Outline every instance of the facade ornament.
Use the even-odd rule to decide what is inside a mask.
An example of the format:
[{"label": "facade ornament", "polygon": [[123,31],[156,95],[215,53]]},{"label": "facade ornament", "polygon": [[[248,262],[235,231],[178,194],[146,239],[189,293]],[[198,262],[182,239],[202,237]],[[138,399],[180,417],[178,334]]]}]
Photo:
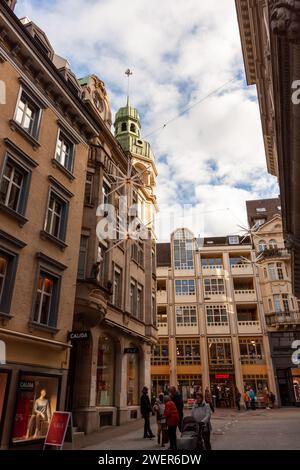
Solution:
[{"label": "facade ornament", "polygon": [[270,22],[271,30],[274,34],[286,36],[289,40],[294,41],[300,41],[300,0],[284,0],[278,1],[274,0],[270,2]]}]

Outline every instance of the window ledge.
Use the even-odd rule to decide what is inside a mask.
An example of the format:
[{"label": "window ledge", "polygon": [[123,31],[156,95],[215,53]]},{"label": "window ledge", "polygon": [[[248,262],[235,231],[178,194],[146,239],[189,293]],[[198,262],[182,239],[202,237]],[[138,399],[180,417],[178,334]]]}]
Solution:
[{"label": "window ledge", "polygon": [[1,322],[4,327],[12,317],[13,319],[13,315],[7,314],[9,313],[1,312],[0,310],[0,322]]},{"label": "window ledge", "polygon": [[75,176],[66,168],[54,158],[52,158],[52,165],[57,168],[63,173],[65,174],[70,181],[73,181],[75,178]]},{"label": "window ledge", "polygon": [[52,242],[58,246],[63,251],[69,246],[63,241],[57,238],[44,230],[41,230],[40,235],[40,237],[44,240],[46,239]]},{"label": "window ledge", "polygon": [[34,321],[29,321],[28,324],[29,331],[32,332],[35,330],[47,331],[51,333],[52,336],[56,335],[59,331],[60,330],[56,328],[51,326],[42,324]]},{"label": "window ledge", "polygon": [[2,203],[0,203],[0,210],[7,213],[9,215],[18,221],[20,226],[22,227],[29,220],[22,215]]},{"label": "window ledge", "polygon": [[12,120],[8,121],[10,122],[10,128],[11,126],[12,130],[17,131],[24,137],[29,141],[35,150],[39,148],[40,147],[40,143],[32,136],[19,125],[16,121],[12,119]]}]

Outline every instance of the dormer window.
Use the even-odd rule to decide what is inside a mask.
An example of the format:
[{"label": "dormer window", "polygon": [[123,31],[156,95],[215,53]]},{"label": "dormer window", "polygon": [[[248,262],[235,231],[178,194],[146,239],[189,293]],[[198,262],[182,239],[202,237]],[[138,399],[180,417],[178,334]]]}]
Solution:
[{"label": "dormer window", "polygon": [[47,47],[40,37],[36,34],[34,34],[34,39],[37,44],[38,48],[45,54],[49,57],[51,56],[51,52]]},{"label": "dormer window", "polygon": [[127,130],[127,123],[122,123],[121,126],[121,132],[126,132]]}]

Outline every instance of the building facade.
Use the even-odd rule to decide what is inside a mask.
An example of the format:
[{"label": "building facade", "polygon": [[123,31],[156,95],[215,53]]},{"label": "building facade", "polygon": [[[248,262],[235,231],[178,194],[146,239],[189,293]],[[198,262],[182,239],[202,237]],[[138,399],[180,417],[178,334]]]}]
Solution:
[{"label": "building facade", "polygon": [[280,189],[284,238],[287,246],[291,252],[292,278],[294,294],[300,299],[300,222],[299,181],[300,176],[299,151],[299,118],[300,112],[299,101],[299,77],[300,11],[300,5],[298,1],[236,0],[236,5],[247,81],[249,85],[256,84],[260,110],[268,171],[273,175],[278,177]]},{"label": "building facade", "polygon": [[[70,350],[71,345],[68,340],[68,331],[72,329],[74,303],[85,183],[90,141],[100,133],[99,123],[88,110],[81,99],[81,87],[71,70],[67,61],[56,55],[44,32],[27,18],[19,20],[11,10],[15,3],[0,1],[0,74],[2,97],[0,108],[0,342],[2,351],[0,369],[0,440],[2,448],[39,442],[45,436],[51,415],[56,410],[64,410]],[[44,393],[49,401],[45,418],[38,424],[33,411],[35,404],[44,403]]]},{"label": "building facade", "polygon": [[251,386],[256,390],[259,404],[264,407],[266,389],[275,391],[275,383],[258,270],[255,261],[256,256],[250,238],[234,236],[198,239],[187,229],[178,229],[172,234],[170,244],[157,244],[157,303],[158,343],[152,353],[152,390],[155,395],[170,385],[179,386],[185,401],[194,397],[194,393],[200,388],[203,392],[208,386],[215,397],[217,406],[234,406],[234,391],[236,386],[241,392]]},{"label": "building facade", "polygon": [[[258,261],[258,270],[263,306],[269,338],[276,383],[276,394],[280,405],[295,405],[300,406],[300,357],[297,361],[296,352],[300,345],[300,323],[299,302],[293,294],[291,270],[291,256],[284,243],[280,203],[280,199],[247,201],[248,218],[252,219],[256,213],[261,220],[265,219],[264,223],[260,224],[253,235],[253,243]],[[298,346],[294,347],[298,342]]]},{"label": "building facade", "polygon": [[[151,349],[157,337],[155,300],[156,292],[156,249],[154,231],[154,217],[157,209],[154,191],[156,172],[155,162],[149,144],[140,137],[140,122],[137,110],[129,105],[120,109],[116,115],[115,124],[115,138],[111,132],[111,111],[103,82],[94,75],[80,80],[85,102],[103,121],[101,132],[92,144],[88,164],[76,296],[75,312],[73,330],[79,333],[84,331],[88,333],[86,340],[74,340],[71,359],[69,387],[69,408],[73,410],[74,424],[87,433],[99,430],[103,426],[120,424],[140,417],[139,404],[141,388],[145,385],[150,386],[150,371]],[[109,234],[109,220],[115,221],[115,233]],[[140,232],[143,226],[143,236],[132,237],[129,232]],[[108,230],[108,238],[99,230],[100,225]]]}]

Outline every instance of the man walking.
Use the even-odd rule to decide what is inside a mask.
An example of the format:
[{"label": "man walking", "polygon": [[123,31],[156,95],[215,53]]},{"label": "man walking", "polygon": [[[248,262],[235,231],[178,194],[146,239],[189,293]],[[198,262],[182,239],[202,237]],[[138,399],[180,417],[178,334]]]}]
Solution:
[{"label": "man walking", "polygon": [[140,402],[140,408],[141,414],[144,420],[144,438],[151,438],[155,437],[150,427],[150,415],[152,412],[152,408],[150,402],[150,400],[148,394],[148,389],[145,385],[142,390],[142,394]]},{"label": "man walking", "polygon": [[179,421],[178,426],[180,432],[181,430],[182,422],[184,413],[183,411],[184,407],[183,400],[181,394],[177,391],[175,386],[171,386],[170,389],[170,397],[176,406],[178,413],[179,417]]},{"label": "man walking", "polygon": [[211,421],[211,413],[212,415],[211,409],[208,403],[203,399],[203,393],[197,392],[196,397],[196,401],[192,409],[192,415],[195,420],[202,428],[200,431],[200,433],[202,429],[202,435],[204,443],[205,450],[211,450],[210,435],[212,429],[210,419]]}]

